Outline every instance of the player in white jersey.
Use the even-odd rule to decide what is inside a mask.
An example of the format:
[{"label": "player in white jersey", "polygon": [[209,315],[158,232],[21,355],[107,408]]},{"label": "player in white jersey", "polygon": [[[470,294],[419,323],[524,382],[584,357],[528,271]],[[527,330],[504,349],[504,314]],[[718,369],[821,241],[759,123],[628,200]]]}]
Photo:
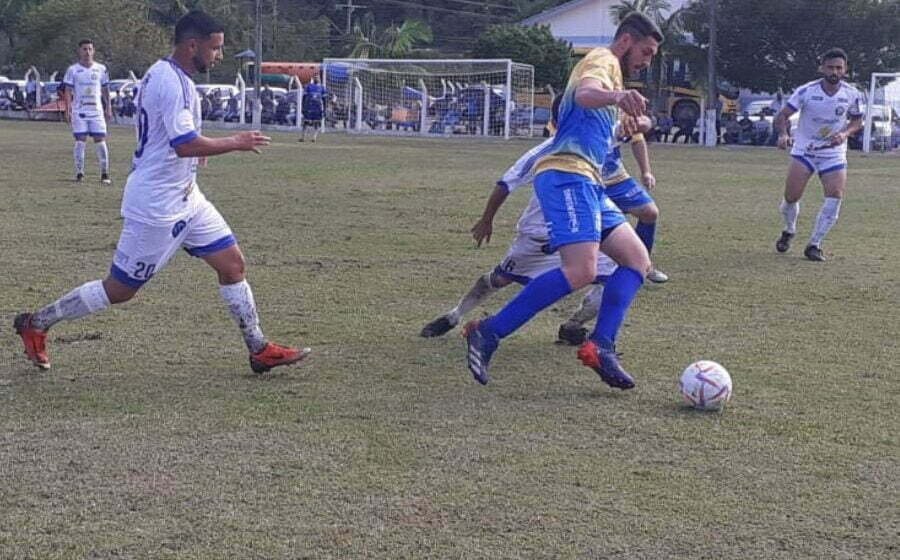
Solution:
[{"label": "player in white jersey", "polygon": [[[791,159],[783,199],[780,208],[785,227],[776,244],[777,252],[787,252],[796,231],[800,199],[812,174],[817,172],[823,185],[825,197],[812,234],[803,253],[810,261],[825,261],[821,245],[827,233],[837,221],[847,179],[847,139],[862,129],[861,96],[860,92],[842,80],[848,69],[846,53],[841,49],[831,49],[822,56],[819,71],[823,74],[823,78],[799,87],[775,117],[775,127],[779,132],[778,147],[782,149],[790,148]],[[792,138],[789,128],[789,116],[800,111],[798,126]]]},{"label": "player in white jersey", "polygon": [[[441,336],[456,326],[464,315],[473,309],[490,295],[514,282],[524,285],[544,273],[560,266],[561,260],[559,253],[549,251],[549,234],[546,221],[537,198],[533,193],[531,200],[521,215],[516,228],[517,234],[500,264],[492,271],[479,277],[469,291],[452,310],[436,318],[423,327],[420,335],[424,337]],[[549,139],[525,153],[505,172],[491,193],[482,216],[471,230],[478,246],[490,240],[493,230],[493,221],[497,211],[513,191],[533,181],[535,163],[546,154],[553,139]],[[598,258],[595,285],[586,295],[578,309],[560,328],[558,342],[578,346],[585,341],[587,330],[582,326],[597,317],[604,283],[618,266],[612,259],[600,252]],[[642,196],[625,188],[620,198],[626,203],[635,202],[634,208],[644,208],[644,199],[650,197],[641,189]],[[608,186],[614,187],[629,178],[622,165],[611,165],[615,172],[610,178],[615,180]],[[644,116],[638,127],[641,132],[650,130],[652,123]],[[556,112],[558,97],[554,102],[554,117]]]},{"label": "player in white jersey", "polygon": [[203,12],[193,11],[180,18],[175,29],[175,47],[171,56],[157,62],[144,75],[138,92],[137,147],[122,201],[123,228],[107,279],[88,282],[34,313],[22,313],[15,318],[14,327],[23,340],[27,357],[41,369],[50,369],[46,348],[46,331],[58,321],[77,319],[131,299],[145,283],[161,270],[179,247],[207,262],[218,273],[219,291],[240,329],[250,354],[250,366],[254,372],[261,373],[277,366],[294,363],[304,358],[310,350],[285,347],[267,341],[261,330],[252,291],[244,276],[245,260],[232,232],[221,215],[199,190],[195,181],[198,159],[235,151],[255,151],[271,141],[255,130],[220,138],[208,138],[201,134],[200,101],[190,74],[205,71],[221,59],[224,34],[222,25]]},{"label": "player in white jersey", "polygon": [[63,80],[63,90],[66,121],[70,123],[75,140],[74,152],[75,172],[75,182],[82,182],[84,174],[86,139],[90,135],[94,141],[101,174],[100,182],[104,185],[111,185],[109,174],[109,153],[106,141],[107,133],[107,119],[112,118],[108,86],[109,76],[105,66],[94,61],[94,46],[91,40],[85,39],[78,44],[78,62],[68,67]]}]

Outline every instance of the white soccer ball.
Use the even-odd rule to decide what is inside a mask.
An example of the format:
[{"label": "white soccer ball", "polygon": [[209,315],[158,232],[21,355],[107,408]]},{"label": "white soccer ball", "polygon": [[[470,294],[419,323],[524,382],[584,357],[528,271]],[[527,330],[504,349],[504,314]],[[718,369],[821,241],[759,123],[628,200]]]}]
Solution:
[{"label": "white soccer ball", "polygon": [[718,363],[707,360],[700,360],[689,365],[682,374],[679,383],[681,393],[686,403],[699,410],[721,410],[731,397],[732,393],[732,380],[727,370]]}]

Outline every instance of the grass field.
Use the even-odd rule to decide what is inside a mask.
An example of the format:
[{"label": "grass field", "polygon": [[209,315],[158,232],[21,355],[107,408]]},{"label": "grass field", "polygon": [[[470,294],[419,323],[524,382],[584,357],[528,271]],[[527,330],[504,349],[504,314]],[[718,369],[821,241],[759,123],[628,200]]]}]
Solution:
[{"label": "grass field", "polygon": [[[786,256],[774,252],[786,155],[771,149],[704,150],[669,146],[652,149],[662,216],[655,260],[673,279],[666,285],[643,290],[620,338],[625,364],[638,378],[636,390],[615,392],[575,360],[574,349],[552,345],[557,326],[577,302],[574,297],[548,310],[503,344],[493,360],[493,383],[484,389],[467,374],[461,337],[424,340],[416,333],[502,257],[528,193],[518,193],[501,212],[490,247],[475,250],[468,234],[495,179],[530,143],[427,141],[325,135],[315,146],[281,134],[264,154],[216,157],[202,173],[201,188],[225,215],[241,240],[266,333],[274,340],[313,347],[308,364],[261,377],[250,374],[242,341],[217,293],[214,274],[201,262],[180,254],[133,302],[80,322],[59,324],[50,334],[51,372],[38,372],[26,362],[10,325],[15,312],[47,303],[82,282],[105,276],[118,235],[120,194],[134,144],[130,129],[113,129],[114,189],[98,187],[92,148],[88,150],[89,182],[77,187],[70,182],[71,138],[62,125],[0,122],[0,476],[0,558],[637,558],[884,559],[900,557],[900,349],[899,158],[851,156],[849,197],[826,244],[827,264],[808,263],[800,254],[823,195],[815,182],[804,200],[797,246]],[[732,372],[735,396],[724,414],[701,414],[682,407],[675,385],[682,368],[699,357],[719,361]],[[514,292],[512,287],[489,303],[492,311]]]}]

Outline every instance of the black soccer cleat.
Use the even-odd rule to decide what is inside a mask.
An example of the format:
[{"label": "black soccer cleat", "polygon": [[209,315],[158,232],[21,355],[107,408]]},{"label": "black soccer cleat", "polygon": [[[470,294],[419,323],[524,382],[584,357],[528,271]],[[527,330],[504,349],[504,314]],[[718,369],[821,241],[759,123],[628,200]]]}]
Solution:
[{"label": "black soccer cleat", "polygon": [[82,183],[84,179],[84,174],[79,172],[79,173],[76,174],[75,178],[75,182],[78,183]]},{"label": "black soccer cleat", "polygon": [[782,231],[780,238],[776,241],[776,250],[780,253],[784,253],[790,249],[791,241],[795,235],[786,231]]},{"label": "black soccer cleat", "polygon": [[442,336],[454,328],[458,324],[458,320],[455,320],[448,315],[442,315],[429,323],[423,327],[419,335],[426,338]]},{"label": "black soccer cleat", "polygon": [[100,184],[104,186],[111,186],[112,183],[108,173],[103,173],[100,180]]},{"label": "black soccer cleat", "polygon": [[573,323],[568,322],[560,325],[558,333],[558,338],[556,342],[558,344],[573,346],[579,346],[587,340],[588,329]]},{"label": "black soccer cleat", "polygon": [[822,251],[818,246],[814,245],[808,245],[804,251],[804,255],[808,260],[818,262],[822,262],[827,261]]}]

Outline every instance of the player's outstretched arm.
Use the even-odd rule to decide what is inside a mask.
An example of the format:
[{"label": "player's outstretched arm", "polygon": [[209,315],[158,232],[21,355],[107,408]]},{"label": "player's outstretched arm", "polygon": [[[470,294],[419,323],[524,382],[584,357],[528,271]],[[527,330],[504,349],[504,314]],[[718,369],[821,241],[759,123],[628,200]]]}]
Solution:
[{"label": "player's outstretched arm", "polygon": [[778,133],[779,134],[777,144],[778,148],[785,149],[791,147],[793,140],[791,136],[789,128],[790,128],[789,118],[795,112],[790,106],[783,106],[774,118],[774,126]]},{"label": "player's outstretched arm", "polygon": [[496,185],[487,202],[485,208],[481,217],[471,229],[471,231],[477,247],[481,247],[482,243],[489,243],[492,235],[493,220],[497,212],[505,201],[509,194],[508,189],[500,185]]},{"label": "player's outstretched arm", "polygon": [[179,157],[208,157],[236,151],[249,151],[260,153],[259,148],[269,145],[271,141],[270,137],[264,136],[260,131],[243,131],[230,136],[219,138],[212,138],[199,135],[188,142],[182,143],[174,148]]}]

